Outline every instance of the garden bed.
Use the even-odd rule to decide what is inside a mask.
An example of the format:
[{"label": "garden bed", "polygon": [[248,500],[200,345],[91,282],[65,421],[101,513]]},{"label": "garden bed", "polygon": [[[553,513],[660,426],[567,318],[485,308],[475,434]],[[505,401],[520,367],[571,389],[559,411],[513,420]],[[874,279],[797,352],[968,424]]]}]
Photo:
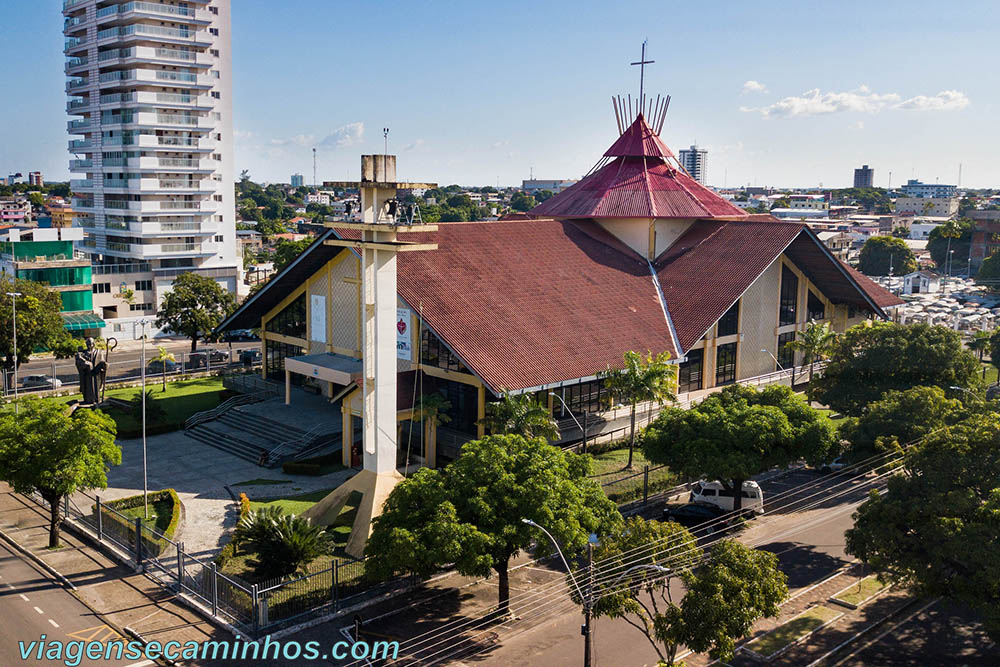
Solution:
[{"label": "garden bed", "polygon": [[843,616],[844,612],[835,611],[821,605],[809,608],[777,627],[743,646],[743,650],[756,660],[767,662],[773,659],[794,645],[802,641],[823,627]]},{"label": "garden bed", "polygon": [[830,597],[828,601],[853,609],[859,608],[888,589],[892,584],[880,582],[876,575],[870,575]]},{"label": "garden bed", "polygon": [[[103,511],[102,521],[106,522],[110,521],[118,524],[117,535],[131,535],[130,544],[134,545],[134,520],[139,519],[147,530],[142,531],[143,551],[153,555],[159,555],[168,546],[165,540],[173,540],[182,525],[183,507],[174,489],[169,488],[148,493],[149,519],[145,517],[143,495],[140,494],[102,503],[104,507],[114,511]],[[163,535],[162,539],[153,535]]]}]

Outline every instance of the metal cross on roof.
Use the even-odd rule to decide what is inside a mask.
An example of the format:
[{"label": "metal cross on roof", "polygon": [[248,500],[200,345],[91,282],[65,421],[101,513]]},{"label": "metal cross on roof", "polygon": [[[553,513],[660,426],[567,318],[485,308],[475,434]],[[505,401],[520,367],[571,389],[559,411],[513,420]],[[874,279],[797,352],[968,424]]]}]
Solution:
[{"label": "metal cross on roof", "polygon": [[639,103],[642,104],[642,100],[644,100],[643,94],[644,84],[644,69],[645,65],[654,63],[655,61],[645,59],[645,51],[647,40],[644,40],[642,44],[641,56],[640,61],[630,63],[631,66],[640,65],[640,86]]}]

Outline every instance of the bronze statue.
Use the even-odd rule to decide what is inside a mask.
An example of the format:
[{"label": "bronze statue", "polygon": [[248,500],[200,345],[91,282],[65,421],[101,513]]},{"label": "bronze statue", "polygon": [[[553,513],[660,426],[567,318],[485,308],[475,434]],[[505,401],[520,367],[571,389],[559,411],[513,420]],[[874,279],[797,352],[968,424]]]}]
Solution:
[{"label": "bronze statue", "polygon": [[101,352],[95,345],[93,338],[89,337],[86,340],[86,350],[81,350],[75,354],[75,364],[79,374],[79,382],[83,398],[83,404],[91,405],[100,403],[101,391],[105,380],[107,369],[107,362],[101,358]]}]

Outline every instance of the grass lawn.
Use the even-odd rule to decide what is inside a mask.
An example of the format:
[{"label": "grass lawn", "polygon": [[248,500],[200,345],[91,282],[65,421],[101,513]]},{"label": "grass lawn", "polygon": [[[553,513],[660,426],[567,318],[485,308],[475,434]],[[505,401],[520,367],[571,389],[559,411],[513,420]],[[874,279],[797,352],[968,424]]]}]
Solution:
[{"label": "grass lawn", "polygon": [[982,376],[987,383],[990,384],[996,383],[998,380],[998,369],[991,364],[983,364],[984,371]]},{"label": "grass lawn", "polygon": [[[222,377],[208,377],[172,382],[168,382],[166,391],[162,391],[162,384],[153,380],[151,376],[147,378],[147,391],[151,391],[155,401],[163,408],[165,415],[162,420],[153,423],[147,422],[147,429],[169,424],[182,424],[189,417],[198,412],[216,407],[221,402],[220,395],[223,390]],[[125,411],[112,408],[105,410],[116,422],[120,431],[136,431],[141,429],[141,421]],[[106,397],[113,397],[128,401],[142,390],[138,387],[107,389]],[[44,399],[65,403],[82,400],[81,394]]]},{"label": "grass lawn", "polygon": [[304,511],[336,489],[330,488],[302,494],[265,499],[258,501],[251,501],[250,508],[255,511],[260,508],[268,506],[278,506],[286,513],[297,515]]},{"label": "grass lawn", "polygon": [[764,657],[770,656],[809,634],[824,624],[831,621],[842,613],[823,606],[815,606],[798,615],[764,635],[746,645],[749,649]]},{"label": "grass lawn", "polygon": [[845,417],[844,416],[829,408],[817,408],[817,411],[827,418],[832,424],[835,427],[839,426],[842,421]]},{"label": "grass lawn", "polygon": [[870,575],[854,585],[832,597],[833,601],[841,601],[846,603],[851,606],[856,607],[869,598],[888,587],[888,584],[884,584],[879,581],[875,575]]},{"label": "grass lawn", "polygon": [[[592,478],[600,484],[608,497],[618,503],[623,503],[641,497],[643,493],[644,482],[643,469],[648,463],[652,469],[654,465],[649,463],[638,448],[634,451],[633,462],[633,470],[624,470],[628,460],[628,449],[626,447],[594,455]],[[677,485],[677,477],[668,467],[661,467],[649,473],[649,494]]]},{"label": "grass lawn", "polygon": [[165,532],[171,521],[172,515],[173,503],[170,498],[165,498],[149,502],[149,519],[145,519],[145,512],[142,504],[136,507],[127,508],[123,509],[115,508],[117,511],[133,520],[137,518],[141,519],[145,525],[155,529],[161,533]]},{"label": "grass lawn", "polygon": [[[593,456],[593,469],[592,476],[607,475],[621,472],[626,466],[628,459],[628,449],[627,446],[625,448],[608,451]],[[637,473],[641,471],[644,465],[648,463],[640,449],[636,447],[633,458],[633,466]]]}]

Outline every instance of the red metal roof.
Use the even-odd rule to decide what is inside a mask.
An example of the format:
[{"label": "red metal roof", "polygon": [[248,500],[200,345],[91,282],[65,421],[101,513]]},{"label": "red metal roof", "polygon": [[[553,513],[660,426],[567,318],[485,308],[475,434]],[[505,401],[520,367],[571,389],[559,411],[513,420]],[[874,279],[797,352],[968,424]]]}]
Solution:
[{"label": "red metal roof", "polygon": [[671,151],[648,125],[642,114],[639,114],[634,122],[603,155],[607,157],[644,157],[673,158],[674,154]]},{"label": "red metal roof", "polygon": [[619,218],[636,217],[659,218],[745,219],[747,213],[724,199],[686,174],[683,170],[667,161],[674,156],[640,115],[605,154],[613,160],[577,183],[532,209],[529,214],[539,217],[570,218]]}]

